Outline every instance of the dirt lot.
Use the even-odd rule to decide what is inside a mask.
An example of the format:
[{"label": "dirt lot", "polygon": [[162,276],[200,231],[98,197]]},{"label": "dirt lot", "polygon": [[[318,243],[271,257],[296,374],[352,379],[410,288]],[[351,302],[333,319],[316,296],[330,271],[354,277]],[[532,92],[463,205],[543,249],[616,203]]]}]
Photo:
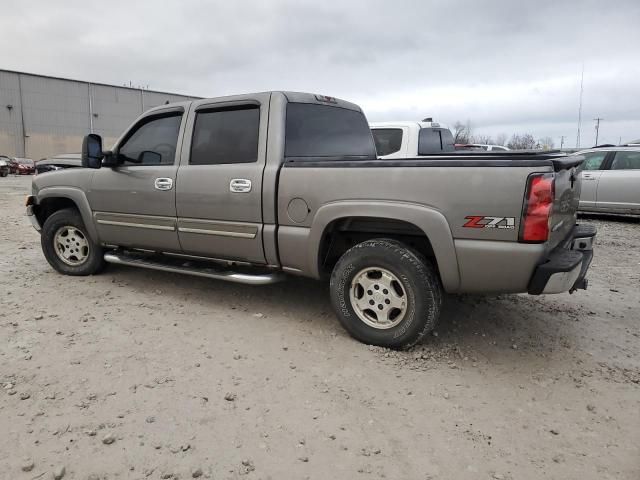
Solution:
[{"label": "dirt lot", "polygon": [[112,267],[100,276],[81,278],[59,276],[44,261],[37,234],[23,216],[23,200],[30,178],[0,178],[0,479],[52,479],[54,472],[72,479],[216,478],[294,479],[363,478],[416,479],[640,479],[640,224],[637,220],[591,219],[600,229],[589,291],[546,297],[513,296],[448,298],[438,331],[412,351],[400,353],[358,344],[346,335],[331,312],[326,285],[298,279],[270,287],[249,287],[165,273]]}]

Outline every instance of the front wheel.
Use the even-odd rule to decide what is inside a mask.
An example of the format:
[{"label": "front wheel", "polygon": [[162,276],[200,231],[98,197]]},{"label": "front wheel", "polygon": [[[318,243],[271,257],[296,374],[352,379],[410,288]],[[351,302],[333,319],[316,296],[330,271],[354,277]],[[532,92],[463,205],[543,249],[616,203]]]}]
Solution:
[{"label": "front wheel", "polygon": [[361,243],[351,248],[340,258],[331,275],[330,290],[333,307],[341,323],[352,336],[363,343],[398,349],[406,349],[417,343],[423,336],[434,328],[439,317],[442,300],[442,287],[434,266],[420,254],[400,242],[389,239],[373,239]]},{"label": "front wheel", "polygon": [[86,228],[78,211],[74,209],[64,209],[55,212],[47,218],[44,223],[41,235],[41,243],[43,252],[50,265],[59,272],[67,275],[82,276],[96,274],[104,267],[103,250],[99,245],[94,243],[86,232]]}]

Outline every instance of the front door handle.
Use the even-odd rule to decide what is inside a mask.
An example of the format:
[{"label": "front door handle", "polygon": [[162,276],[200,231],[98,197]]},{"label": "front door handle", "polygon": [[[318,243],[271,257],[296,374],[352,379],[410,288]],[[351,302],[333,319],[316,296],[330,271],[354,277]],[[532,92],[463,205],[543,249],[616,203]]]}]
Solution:
[{"label": "front door handle", "polygon": [[232,179],[230,182],[230,192],[237,193],[246,193],[250,192],[252,188],[252,184],[251,180],[247,179]]},{"label": "front door handle", "polygon": [[173,185],[173,179],[169,178],[156,178],[154,183],[155,189],[164,191],[171,190]]}]

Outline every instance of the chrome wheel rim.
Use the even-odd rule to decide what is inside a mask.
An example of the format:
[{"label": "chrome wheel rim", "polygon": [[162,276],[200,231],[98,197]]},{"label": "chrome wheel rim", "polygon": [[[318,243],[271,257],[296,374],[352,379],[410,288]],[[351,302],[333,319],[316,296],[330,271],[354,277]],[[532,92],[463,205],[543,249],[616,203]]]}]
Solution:
[{"label": "chrome wheel rim", "polygon": [[83,264],[87,259],[89,255],[89,243],[84,233],[76,227],[70,226],[65,226],[58,229],[54,236],[54,249],[59,259],[66,264],[70,266],[77,266]]},{"label": "chrome wheel rim", "polygon": [[405,317],[407,310],[407,296],[406,289],[396,275],[386,269],[378,267],[370,267],[362,270],[355,275],[352,281],[350,289],[350,302],[357,316],[366,324],[377,329],[387,329],[397,326]]}]

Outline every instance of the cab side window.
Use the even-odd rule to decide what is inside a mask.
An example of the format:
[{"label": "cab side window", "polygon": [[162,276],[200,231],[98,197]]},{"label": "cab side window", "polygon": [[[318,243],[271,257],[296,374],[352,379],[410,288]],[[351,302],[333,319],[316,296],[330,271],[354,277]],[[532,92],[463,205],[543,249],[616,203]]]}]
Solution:
[{"label": "cab side window", "polygon": [[381,156],[389,155],[399,151],[401,147],[403,133],[402,129],[390,128],[377,128],[372,130],[373,137],[375,142],[378,155]]},{"label": "cab side window", "polygon": [[243,106],[221,109],[197,111],[192,141],[190,161],[190,165],[209,165],[243,163],[253,163],[258,161],[258,143],[260,120],[260,111],[258,105],[243,105]]},{"label": "cab side window", "polygon": [[640,170],[640,151],[631,151],[627,152],[616,152],[611,167],[612,170]]},{"label": "cab side window", "polygon": [[175,162],[178,134],[183,113],[173,113],[168,115],[150,117],[142,121],[125,140],[118,149],[118,155],[121,162],[125,165],[171,165]]},{"label": "cab side window", "polygon": [[595,152],[593,153],[588,153],[584,154],[585,159],[584,166],[583,170],[597,170],[601,169],[604,160],[606,156],[607,152]]}]

